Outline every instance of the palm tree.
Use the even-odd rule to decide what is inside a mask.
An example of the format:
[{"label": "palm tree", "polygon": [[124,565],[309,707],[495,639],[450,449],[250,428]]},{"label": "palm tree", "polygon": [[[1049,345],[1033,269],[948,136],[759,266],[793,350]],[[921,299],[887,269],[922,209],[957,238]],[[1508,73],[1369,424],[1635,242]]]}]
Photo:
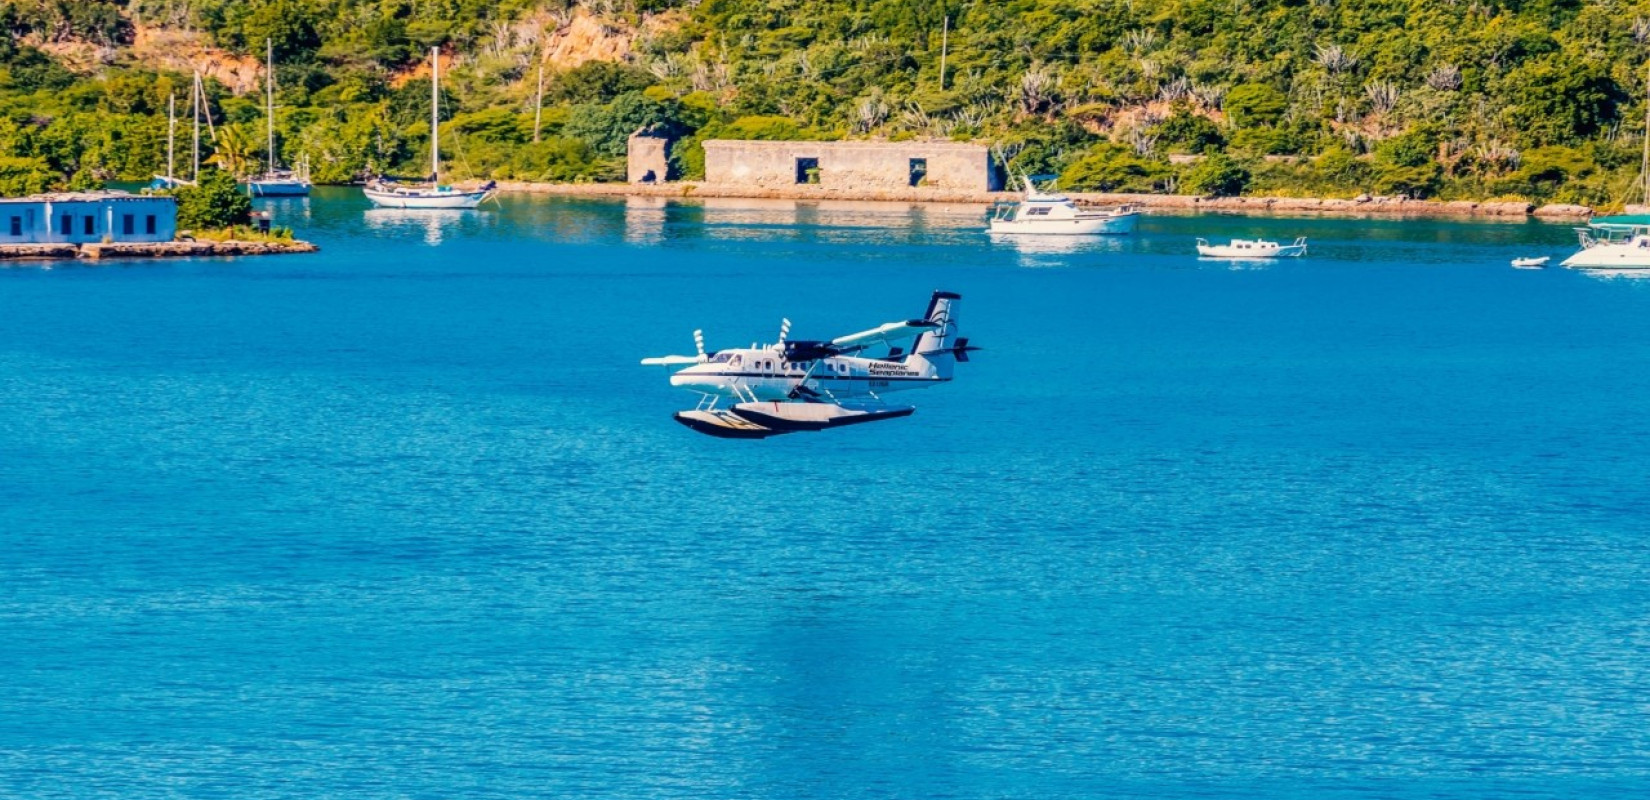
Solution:
[{"label": "palm tree", "polygon": [[254,137],[249,136],[240,124],[223,126],[219,131],[215,143],[215,152],[208,162],[239,178],[249,175],[258,161],[260,154]]}]

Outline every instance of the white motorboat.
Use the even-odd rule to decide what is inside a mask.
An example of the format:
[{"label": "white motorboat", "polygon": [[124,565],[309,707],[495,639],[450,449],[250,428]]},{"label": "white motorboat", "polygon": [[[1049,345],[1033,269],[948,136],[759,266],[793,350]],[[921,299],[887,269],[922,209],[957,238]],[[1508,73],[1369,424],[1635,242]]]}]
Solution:
[{"label": "white motorboat", "polygon": [[1211,245],[1206,239],[1200,238],[1196,239],[1199,256],[1206,258],[1235,259],[1270,259],[1290,257],[1299,257],[1305,254],[1307,248],[1306,237],[1300,237],[1290,244],[1281,244],[1275,241],[1261,240],[1233,239],[1228,245]]},{"label": "white motorboat", "polygon": [[310,193],[311,185],[306,171],[283,170],[277,168],[274,123],[273,77],[274,73],[272,40],[266,39],[267,55],[266,82],[266,120],[268,161],[265,173],[249,179],[246,184],[249,195],[269,197],[278,196],[306,196]]},{"label": "white motorboat", "polygon": [[1029,178],[1022,178],[1025,185],[1024,197],[1020,202],[998,206],[988,228],[992,234],[1079,235],[1118,235],[1132,233],[1141,215],[1139,207],[1127,204],[1109,209],[1081,209],[1065,195],[1038,190]]},{"label": "white motorboat", "polygon": [[431,149],[431,177],[427,183],[405,184],[382,178],[369,181],[364,190],[366,197],[377,207],[412,209],[474,209],[493,194],[494,183],[490,182],[473,189],[440,184],[439,115],[439,49],[431,48],[432,80]]},{"label": "white motorboat", "polygon": [[1590,221],[1587,228],[1576,228],[1582,249],[1562,262],[1562,266],[1579,269],[1605,269],[1609,270],[1650,269],[1650,216],[1634,215],[1596,218]]},{"label": "white motorboat", "polygon": [[1523,269],[1540,269],[1545,267],[1550,260],[1550,257],[1534,257],[1530,258],[1523,258],[1513,259],[1511,264],[1514,268]]}]

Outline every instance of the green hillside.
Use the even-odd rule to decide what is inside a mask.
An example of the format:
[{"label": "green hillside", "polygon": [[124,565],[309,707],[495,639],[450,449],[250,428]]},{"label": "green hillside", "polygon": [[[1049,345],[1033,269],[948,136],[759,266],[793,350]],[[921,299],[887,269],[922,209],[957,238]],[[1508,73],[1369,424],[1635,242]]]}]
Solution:
[{"label": "green hillside", "polygon": [[[343,182],[372,171],[420,174],[428,136],[427,47],[439,47],[454,60],[443,109],[444,152],[455,172],[481,177],[559,181],[620,179],[625,135],[647,124],[684,136],[676,156],[681,177],[698,176],[704,138],[938,137],[991,142],[1018,172],[1059,173],[1068,189],[1346,196],[1362,193],[1455,199],[1513,197],[1604,206],[1624,200],[1639,173],[1650,37],[1650,3],[1480,0],[1007,0],[995,3],[888,0],[613,0],[575,4],[555,0],[0,0],[0,183],[2,192],[145,177],[164,168],[166,96],[185,98],[190,78],[139,43],[159,31],[230,57],[261,59],[267,37],[276,50],[281,159],[308,158],[318,181]],[[262,99],[212,81],[216,164],[250,170],[263,158]],[[532,141],[540,56],[552,43],[574,50],[559,63],[580,61],[574,30],[595,31],[604,59],[548,71],[538,142]]]}]

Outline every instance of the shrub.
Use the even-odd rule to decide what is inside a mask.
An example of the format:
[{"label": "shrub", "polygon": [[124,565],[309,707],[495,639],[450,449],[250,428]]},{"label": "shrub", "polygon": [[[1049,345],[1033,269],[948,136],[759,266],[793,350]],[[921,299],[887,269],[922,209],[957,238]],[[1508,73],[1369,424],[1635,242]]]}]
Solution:
[{"label": "shrub", "polygon": [[1251,178],[1251,173],[1246,167],[1224,154],[1212,154],[1193,166],[1186,175],[1184,188],[1195,194],[1214,197],[1239,195],[1245,190]]},{"label": "shrub", "polygon": [[252,206],[249,198],[237,188],[234,177],[220,169],[202,170],[197,186],[180,186],[171,191],[178,204],[178,228],[191,230],[224,228],[249,223]]},{"label": "shrub", "polygon": [[1162,190],[1171,172],[1167,164],[1142,158],[1130,147],[1113,143],[1103,143],[1094,147],[1061,174],[1061,185],[1074,190],[1149,192]]}]

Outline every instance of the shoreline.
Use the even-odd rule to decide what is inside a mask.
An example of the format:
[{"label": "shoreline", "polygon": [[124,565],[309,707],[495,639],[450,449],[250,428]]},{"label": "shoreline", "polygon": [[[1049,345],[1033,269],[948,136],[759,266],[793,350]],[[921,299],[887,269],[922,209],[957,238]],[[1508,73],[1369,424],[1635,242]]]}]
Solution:
[{"label": "shoreline", "polygon": [[312,243],[298,240],[290,242],[258,242],[235,240],[217,241],[201,240],[146,243],[89,243],[77,245],[68,243],[0,244],[0,260],[97,260],[131,258],[175,258],[280,255],[317,252],[320,248]]},{"label": "shoreline", "polygon": [[[1274,214],[1317,214],[1341,216],[1460,217],[1510,220],[1533,219],[1563,221],[1585,220],[1595,215],[1594,209],[1580,205],[1552,204],[1538,206],[1522,201],[1438,201],[1385,197],[1355,199],[1264,197],[1230,197],[1210,198],[1182,195],[1071,192],[1066,194],[1081,205],[1137,204],[1150,210],[1189,212],[1228,212]],[[757,187],[699,182],[675,182],[659,184],[597,183],[563,183],[499,181],[496,187],[502,192],[580,197],[646,197],[666,199],[692,199],[696,198],[890,202],[986,205],[1020,200],[1021,193],[897,187],[850,190],[806,185]]]}]

